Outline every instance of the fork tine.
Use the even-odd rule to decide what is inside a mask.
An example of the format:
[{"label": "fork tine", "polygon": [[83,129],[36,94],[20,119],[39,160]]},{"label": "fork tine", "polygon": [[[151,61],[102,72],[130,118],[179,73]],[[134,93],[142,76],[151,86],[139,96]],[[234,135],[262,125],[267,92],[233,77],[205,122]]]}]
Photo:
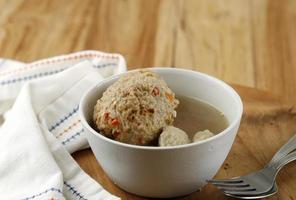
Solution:
[{"label": "fork tine", "polygon": [[232,179],[215,179],[207,180],[207,182],[214,184],[214,183],[218,184],[219,183],[234,183],[234,184],[238,183],[242,183],[244,181],[238,178],[234,178]]},{"label": "fork tine", "polygon": [[231,195],[244,196],[258,195],[258,190],[257,192],[254,188],[254,190],[244,191],[232,191],[224,190],[223,193]]},{"label": "fork tine", "polygon": [[[227,196],[232,197],[238,199],[258,199],[258,196],[254,195],[245,196],[237,195],[233,195],[225,193],[223,193]],[[263,194],[263,198],[266,197],[270,196],[268,193],[266,196]],[[262,199],[260,195],[259,199]]]},{"label": "fork tine", "polygon": [[236,183],[230,182],[231,183],[225,182],[219,182],[217,183],[215,182],[210,183],[218,187],[220,186],[223,187],[245,187],[249,186],[249,184],[244,182],[234,182]]},{"label": "fork tine", "polygon": [[252,191],[256,190],[256,189],[250,186],[242,187],[228,187],[218,186],[218,190],[219,189],[223,192],[227,192],[231,191],[229,192],[238,191]]}]

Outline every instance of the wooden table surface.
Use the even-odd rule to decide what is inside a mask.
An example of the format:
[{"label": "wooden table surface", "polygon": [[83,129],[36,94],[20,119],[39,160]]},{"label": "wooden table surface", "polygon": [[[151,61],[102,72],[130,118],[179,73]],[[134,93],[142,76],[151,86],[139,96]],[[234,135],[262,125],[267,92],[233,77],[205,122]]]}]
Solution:
[{"label": "wooden table surface", "polygon": [[[291,104],[283,103],[280,97],[275,96],[270,93],[242,86],[233,85],[242,98],[244,105],[244,111],[242,120],[239,131],[231,150],[227,158],[214,178],[229,178],[243,175],[261,169],[272,157],[277,150],[295,134],[296,126],[296,110]],[[146,198],[133,195],[122,190],[114,184],[103,171],[101,167],[96,160],[90,149],[78,152],[73,155],[76,160],[82,168],[96,180],[104,186],[107,190],[123,199],[130,200],[145,200]],[[296,173],[295,175],[296,166],[294,162],[284,168],[277,177],[278,193],[275,195],[265,199],[272,200],[296,200]],[[234,199],[224,195],[216,188],[209,184],[202,188],[201,192],[195,192],[186,196],[174,199],[177,200],[229,200]]]},{"label": "wooden table surface", "polygon": [[[201,71],[222,79],[230,83],[238,84],[264,90],[279,98],[279,101],[291,102],[295,105],[296,95],[296,0],[219,0],[161,0],[82,0],[0,0],[0,57],[4,57],[28,62],[47,57],[81,50],[90,49],[121,53],[126,59],[129,69],[142,67],[159,66],[181,67]],[[296,194],[283,189],[286,199],[296,199]],[[266,157],[262,154],[255,158],[261,164],[266,161]],[[112,188],[107,185],[111,182],[106,181],[107,187]],[[196,199],[198,195],[190,198]]]}]

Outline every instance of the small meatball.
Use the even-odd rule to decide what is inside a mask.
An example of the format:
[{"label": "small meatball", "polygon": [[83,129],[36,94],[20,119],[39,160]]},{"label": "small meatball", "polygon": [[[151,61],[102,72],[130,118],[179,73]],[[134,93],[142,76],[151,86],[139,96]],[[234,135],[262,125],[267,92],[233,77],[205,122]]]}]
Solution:
[{"label": "small meatball", "polygon": [[173,126],[168,126],[164,128],[162,133],[160,134],[159,141],[159,146],[174,146],[179,145],[186,144],[190,143],[190,141],[187,134],[182,130]]},{"label": "small meatball", "polygon": [[214,134],[208,130],[203,130],[205,131],[199,131],[196,133],[195,134],[193,138],[193,142],[196,142],[204,140],[213,136],[214,136]]}]

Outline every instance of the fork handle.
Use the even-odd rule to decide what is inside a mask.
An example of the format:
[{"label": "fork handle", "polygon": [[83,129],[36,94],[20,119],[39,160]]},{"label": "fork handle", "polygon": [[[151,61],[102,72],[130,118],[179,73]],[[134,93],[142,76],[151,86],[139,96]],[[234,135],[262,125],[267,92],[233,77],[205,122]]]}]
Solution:
[{"label": "fork handle", "polygon": [[291,162],[295,160],[296,160],[296,151],[295,151],[291,153],[282,158],[275,162],[273,166],[272,166],[276,171],[277,174],[281,169],[282,167]]},{"label": "fork handle", "polygon": [[278,161],[296,149],[296,133],[288,142],[279,149],[268,164],[268,166],[273,165]]}]

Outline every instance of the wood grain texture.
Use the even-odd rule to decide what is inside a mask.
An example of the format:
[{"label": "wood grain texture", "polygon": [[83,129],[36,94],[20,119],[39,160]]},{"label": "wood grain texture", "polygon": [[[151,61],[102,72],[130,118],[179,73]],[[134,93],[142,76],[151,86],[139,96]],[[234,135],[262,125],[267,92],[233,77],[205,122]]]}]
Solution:
[{"label": "wood grain texture", "polygon": [[275,1],[271,0],[223,0],[219,1],[211,0],[113,0],[42,0],[0,0],[0,56],[26,61],[30,61],[55,55],[86,49],[93,49],[111,52],[119,52],[125,57],[130,68],[153,66],[163,66],[180,67],[202,71],[222,79],[228,82],[245,85],[272,92],[283,97],[284,100],[296,101],[296,0]]},{"label": "wood grain texture", "polygon": [[[90,49],[121,53],[126,59],[129,69],[152,66],[160,66],[179,67],[196,70],[210,74],[228,82],[248,86],[267,91],[252,90],[245,87],[236,87],[243,97],[245,106],[244,116],[238,137],[228,158],[217,175],[218,178],[235,176],[258,169],[264,165],[272,155],[291,135],[296,128],[295,118],[295,110],[290,106],[296,103],[296,0],[219,0],[146,0],[29,0],[0,0],[0,56],[28,62],[42,58],[81,50]],[[113,193],[127,199],[143,199],[131,195],[114,186],[96,162],[90,150],[75,153],[75,158],[86,171]],[[295,170],[295,166],[289,164],[278,178],[279,194],[271,199],[296,199]],[[213,187],[207,186],[203,191],[180,199],[227,199]]]},{"label": "wood grain texture", "polygon": [[[232,148],[225,162],[218,172],[215,178],[229,178],[246,174],[262,168],[272,157],[277,150],[291,137],[295,134],[296,126],[296,111],[292,105],[282,103],[280,99],[270,93],[264,92],[246,87],[233,85],[241,96],[245,107],[242,121],[239,132],[236,138]],[[135,196],[122,190],[112,183],[103,171],[90,150],[84,150],[73,155],[76,160],[82,168],[109,191],[113,194],[117,195],[123,199],[134,200],[141,200],[146,198]],[[296,176],[295,172],[296,164],[289,164],[279,174],[277,178],[277,183],[280,191],[275,195],[266,199],[274,200],[278,199],[287,200],[291,200],[296,199],[296,183],[295,185]],[[176,198],[178,200],[198,200],[209,199],[213,200],[234,199],[229,197],[225,196],[214,187],[208,184],[203,188],[201,192],[196,192],[184,197]]]}]

